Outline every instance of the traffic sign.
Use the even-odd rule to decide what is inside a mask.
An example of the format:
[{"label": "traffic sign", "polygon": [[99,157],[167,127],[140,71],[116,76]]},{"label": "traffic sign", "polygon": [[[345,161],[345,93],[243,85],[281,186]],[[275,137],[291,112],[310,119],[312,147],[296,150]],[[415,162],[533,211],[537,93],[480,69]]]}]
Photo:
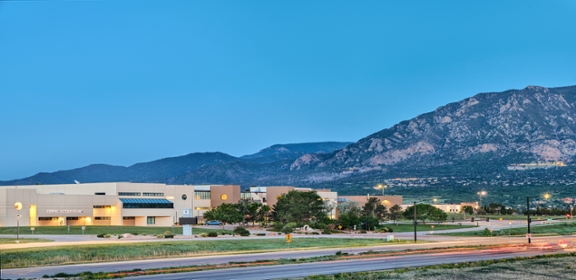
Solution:
[{"label": "traffic sign", "polygon": [[503,218],[501,217],[498,219],[501,221],[503,221]]},{"label": "traffic sign", "polygon": [[342,229],[342,225],[338,225],[338,229],[342,230],[340,229]]},{"label": "traffic sign", "polygon": [[286,238],[285,236],[287,242],[290,243],[292,239],[292,235],[290,234],[286,234]]}]

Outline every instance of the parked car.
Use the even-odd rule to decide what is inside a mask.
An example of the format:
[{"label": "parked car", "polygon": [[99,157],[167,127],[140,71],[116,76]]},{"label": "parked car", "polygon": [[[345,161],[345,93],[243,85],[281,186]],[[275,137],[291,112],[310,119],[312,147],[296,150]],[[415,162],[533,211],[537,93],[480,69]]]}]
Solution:
[{"label": "parked car", "polygon": [[218,221],[214,220],[210,221],[209,221],[204,224],[206,225],[222,225],[222,223]]}]

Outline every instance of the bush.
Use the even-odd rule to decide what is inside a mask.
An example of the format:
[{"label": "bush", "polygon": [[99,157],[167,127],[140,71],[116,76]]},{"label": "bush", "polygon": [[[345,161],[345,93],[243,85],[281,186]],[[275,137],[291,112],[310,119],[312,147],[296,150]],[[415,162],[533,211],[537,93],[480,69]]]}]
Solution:
[{"label": "bush", "polygon": [[162,234],[159,234],[155,236],[159,239],[162,239],[166,237]]},{"label": "bush", "polygon": [[360,230],[360,233],[363,234],[367,233],[367,231],[365,230]]},{"label": "bush", "polygon": [[168,235],[164,235],[164,238],[174,238],[174,235],[172,234]]},{"label": "bush", "polygon": [[245,228],[241,226],[238,226],[232,231],[236,234],[243,236],[249,236],[250,234],[250,232]]},{"label": "bush", "polygon": [[314,226],[314,229],[318,229],[323,230],[328,228],[328,226],[326,224],[322,223],[318,222],[320,223],[316,223]]},{"label": "bush", "polygon": [[322,231],[322,234],[332,234],[332,232],[328,229],[324,229],[326,230]]},{"label": "bush", "polygon": [[110,238],[112,236],[110,234],[106,234],[102,237],[106,238]]},{"label": "bush", "polygon": [[166,235],[172,235],[174,234],[170,231],[167,231],[163,234]]},{"label": "bush", "polygon": [[487,228],[485,228],[482,234],[484,236],[492,236],[492,232]]},{"label": "bush", "polygon": [[337,251],[335,254],[335,255],[340,256],[342,255],[342,251]]},{"label": "bush", "polygon": [[292,227],[286,226],[281,230],[281,232],[286,234],[291,233],[294,231]]},{"label": "bush", "polygon": [[317,232],[311,232],[312,235],[318,235],[321,233]]},{"label": "bush", "polygon": [[139,234],[137,233],[131,233],[132,235],[137,236]]},{"label": "bush", "polygon": [[206,237],[209,235],[207,233],[203,232],[198,235],[202,237]]},{"label": "bush", "polygon": [[145,233],[142,234],[143,236],[147,236],[147,234]]},{"label": "bush", "polygon": [[285,227],[289,227],[294,228],[298,227],[296,223],[294,222],[290,222],[286,224]]},{"label": "bush", "polygon": [[124,237],[122,235],[118,235],[118,239],[120,239]]},{"label": "bush", "polygon": [[216,232],[209,232],[207,236],[210,237],[217,237],[218,235],[218,233]]},{"label": "bush", "polygon": [[256,236],[266,236],[266,233],[257,233]]},{"label": "bush", "polygon": [[284,226],[281,222],[275,222],[273,225],[273,230],[276,231],[281,231]]},{"label": "bush", "polygon": [[97,238],[104,238],[105,234],[99,234],[98,233]]}]

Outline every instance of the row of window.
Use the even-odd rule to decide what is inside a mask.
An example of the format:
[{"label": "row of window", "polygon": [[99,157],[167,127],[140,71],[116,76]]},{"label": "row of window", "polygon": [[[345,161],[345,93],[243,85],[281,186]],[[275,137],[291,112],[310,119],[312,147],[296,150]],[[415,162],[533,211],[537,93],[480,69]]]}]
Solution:
[{"label": "row of window", "polygon": [[159,193],[149,192],[145,192],[144,191],[143,196],[164,196],[164,193]]},{"label": "row of window", "polygon": [[211,192],[207,191],[195,191],[194,194],[194,199],[198,200],[201,199],[211,199]]},{"label": "row of window", "polygon": [[111,217],[107,216],[98,216],[93,218],[96,220],[111,220]]},{"label": "row of window", "polygon": [[93,205],[93,208],[111,208],[111,205]]},{"label": "row of window", "polygon": [[154,192],[146,192],[142,193],[138,192],[118,192],[118,195],[121,196],[156,196],[160,196],[160,197],[164,196],[164,193]]}]

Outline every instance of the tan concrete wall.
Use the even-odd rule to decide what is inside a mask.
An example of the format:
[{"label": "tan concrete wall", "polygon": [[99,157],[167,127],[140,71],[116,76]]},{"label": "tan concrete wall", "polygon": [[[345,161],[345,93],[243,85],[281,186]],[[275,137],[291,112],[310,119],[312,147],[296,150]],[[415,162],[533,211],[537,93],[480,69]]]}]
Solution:
[{"label": "tan concrete wall", "polygon": [[[389,209],[391,207],[397,204],[397,205],[402,206],[402,196],[369,196],[371,197],[375,197],[379,199],[380,199],[381,203]],[[354,201],[357,202],[359,207],[363,207],[367,202],[368,200],[368,196],[342,196],[339,198],[346,198],[350,201]]]},{"label": "tan concrete wall", "polygon": [[240,199],[240,185],[225,185],[223,186],[210,186],[211,198],[210,207],[215,208],[219,206],[224,203],[237,203]]},{"label": "tan concrete wall", "polygon": [[135,226],[136,222],[135,224],[135,220],[123,220],[123,221],[122,225],[125,226]]},{"label": "tan concrete wall", "polygon": [[287,193],[292,190],[296,190],[294,186],[267,186],[266,189],[266,203],[269,207],[273,208],[273,206],[277,203],[278,199],[278,197],[282,195]]}]

